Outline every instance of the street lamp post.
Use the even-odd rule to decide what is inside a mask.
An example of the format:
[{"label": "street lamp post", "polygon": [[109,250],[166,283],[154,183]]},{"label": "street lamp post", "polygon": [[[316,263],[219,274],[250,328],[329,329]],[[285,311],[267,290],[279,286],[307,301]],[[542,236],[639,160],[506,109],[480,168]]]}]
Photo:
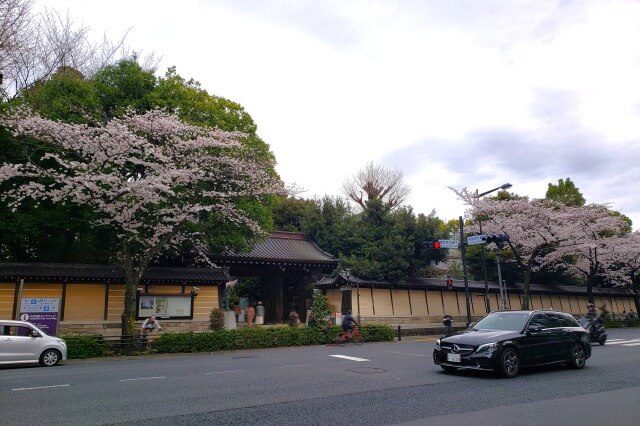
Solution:
[{"label": "street lamp post", "polygon": [[[484,297],[486,313],[490,313],[489,293],[487,276],[486,265],[486,248],[483,244],[481,249],[482,255],[482,264],[483,276],[485,287]],[[513,186],[509,183],[505,183],[505,184],[479,194],[477,188],[475,198],[478,199],[483,196],[489,194],[498,190],[505,190]],[[480,234],[482,234],[482,220],[478,218],[479,230]],[[499,265],[498,267],[499,276],[500,274]]]}]

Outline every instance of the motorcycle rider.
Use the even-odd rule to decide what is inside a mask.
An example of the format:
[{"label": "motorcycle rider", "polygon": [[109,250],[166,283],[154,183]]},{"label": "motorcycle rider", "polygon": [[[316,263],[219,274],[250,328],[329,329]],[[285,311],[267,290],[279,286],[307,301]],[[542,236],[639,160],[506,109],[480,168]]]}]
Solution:
[{"label": "motorcycle rider", "polygon": [[591,341],[598,341],[602,340],[601,344],[605,343],[602,338],[606,339],[606,334],[603,335],[604,329],[602,319],[598,315],[595,305],[592,302],[587,304],[588,311],[585,317],[588,321],[588,330],[590,334]]}]

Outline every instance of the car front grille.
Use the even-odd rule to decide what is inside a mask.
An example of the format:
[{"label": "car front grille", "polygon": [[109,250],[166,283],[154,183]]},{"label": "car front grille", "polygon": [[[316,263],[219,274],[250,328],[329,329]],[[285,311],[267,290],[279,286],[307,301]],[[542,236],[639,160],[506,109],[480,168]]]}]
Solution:
[{"label": "car front grille", "polygon": [[[458,353],[462,355],[470,354],[475,350],[473,345],[458,344],[446,343],[441,343],[441,347],[444,353]],[[456,346],[456,348],[453,347]]]}]

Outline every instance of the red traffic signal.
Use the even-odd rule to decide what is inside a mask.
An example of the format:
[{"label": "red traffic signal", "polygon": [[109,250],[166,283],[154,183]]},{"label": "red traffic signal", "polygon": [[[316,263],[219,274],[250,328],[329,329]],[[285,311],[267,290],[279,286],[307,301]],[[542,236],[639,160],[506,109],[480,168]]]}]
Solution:
[{"label": "red traffic signal", "polygon": [[450,290],[451,289],[453,284],[453,280],[449,277],[448,279],[447,277],[447,286]]},{"label": "red traffic signal", "polygon": [[441,248],[441,244],[440,241],[423,241],[422,244],[425,247],[431,249],[439,249]]}]

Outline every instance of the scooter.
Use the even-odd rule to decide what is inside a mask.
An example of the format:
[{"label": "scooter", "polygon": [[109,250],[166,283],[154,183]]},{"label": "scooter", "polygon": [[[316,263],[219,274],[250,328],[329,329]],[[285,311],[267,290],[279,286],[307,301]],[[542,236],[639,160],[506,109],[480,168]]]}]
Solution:
[{"label": "scooter", "polygon": [[606,328],[605,330],[604,321],[600,318],[591,319],[584,317],[579,320],[581,326],[586,329],[589,333],[591,343],[596,342],[601,345],[605,344],[607,337]]}]

